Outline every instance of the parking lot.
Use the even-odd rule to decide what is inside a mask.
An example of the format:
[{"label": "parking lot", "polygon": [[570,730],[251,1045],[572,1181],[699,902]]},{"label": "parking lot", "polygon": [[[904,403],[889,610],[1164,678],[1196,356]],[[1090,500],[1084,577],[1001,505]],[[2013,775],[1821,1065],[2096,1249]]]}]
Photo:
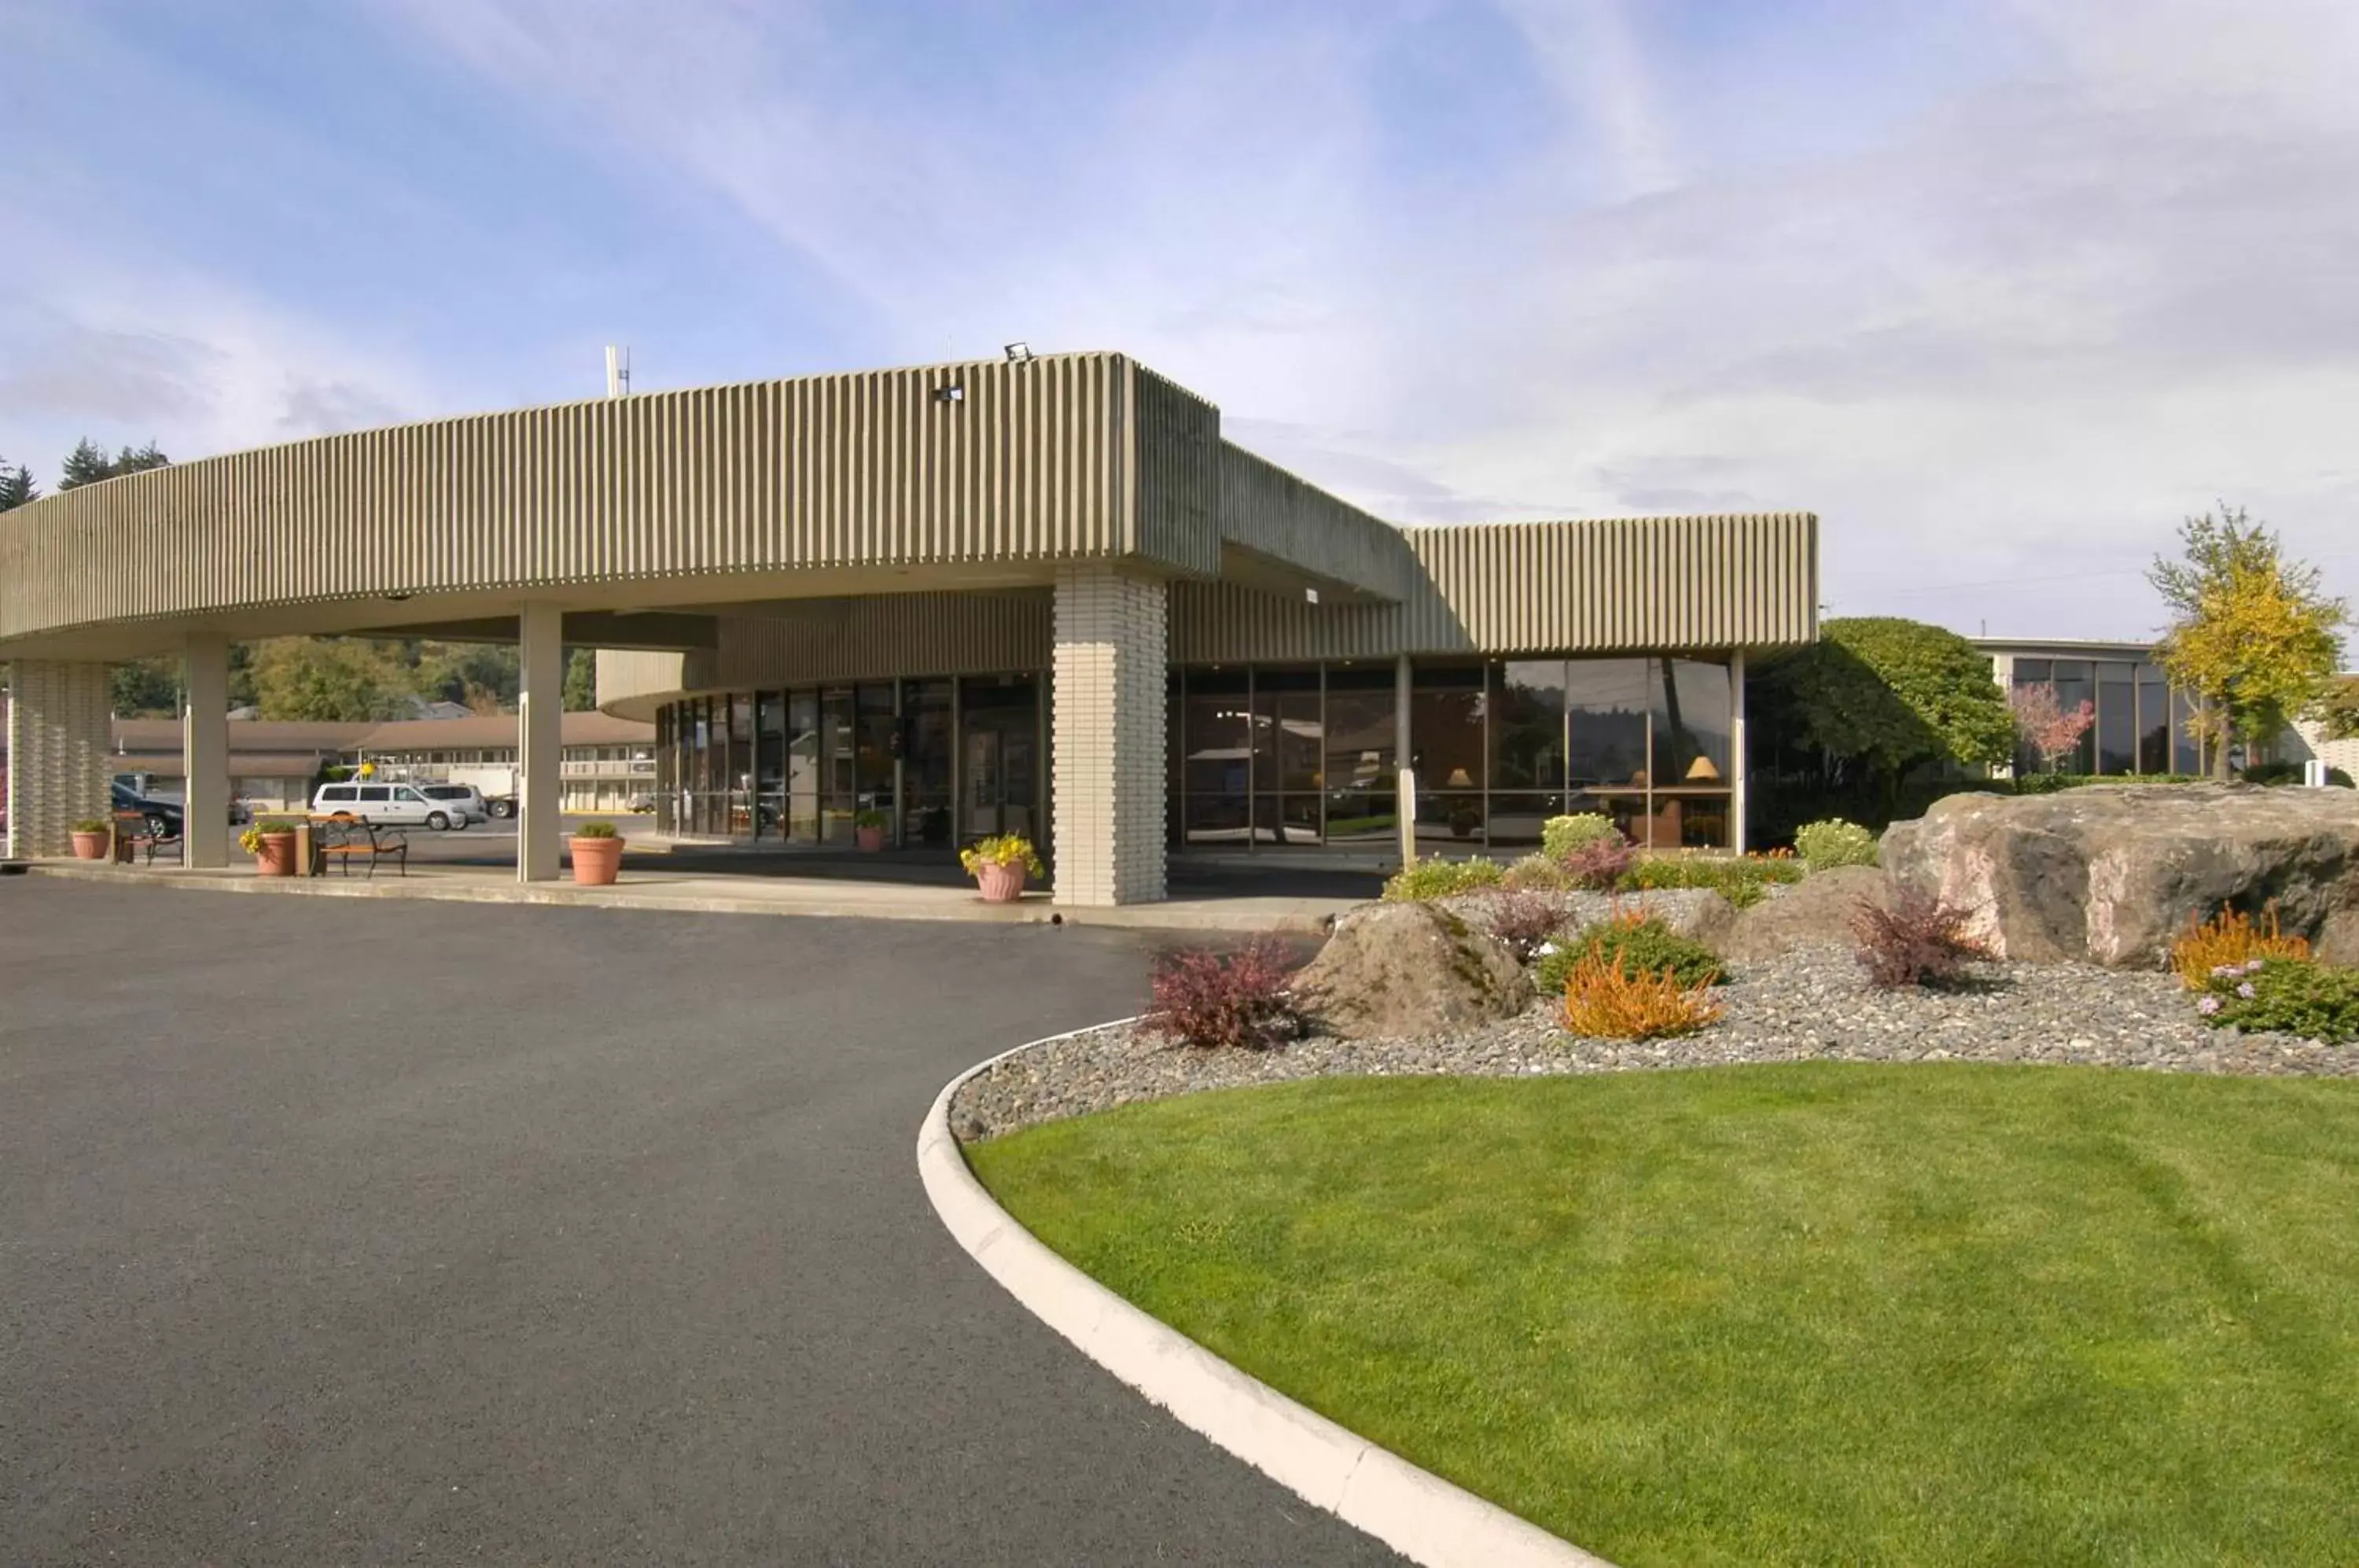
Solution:
[{"label": "parking lot", "polygon": [[723,917],[370,899],[267,898],[11,877],[0,893],[0,1561],[14,1563],[1366,1563],[1387,1555],[1170,1422],[1023,1313],[943,1234],[919,1190],[911,1155],[919,1116],[953,1071],[1010,1043],[1135,1009],[1148,956],[1137,936],[1082,929]]}]

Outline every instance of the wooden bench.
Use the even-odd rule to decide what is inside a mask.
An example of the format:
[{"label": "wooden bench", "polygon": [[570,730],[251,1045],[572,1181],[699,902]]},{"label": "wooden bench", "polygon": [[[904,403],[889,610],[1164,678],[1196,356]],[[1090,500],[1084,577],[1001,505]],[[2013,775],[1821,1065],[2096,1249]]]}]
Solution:
[{"label": "wooden bench", "polygon": [[186,860],[181,834],[173,831],[167,818],[133,810],[120,810],[114,811],[114,857],[118,863],[129,865],[144,851],[144,863],[152,866],[158,850],[168,848]]},{"label": "wooden bench", "polygon": [[374,824],[360,816],[312,816],[309,819],[311,863],[307,872],[313,877],[324,875],[327,865],[337,864],[348,878],[351,866],[356,860],[367,866],[366,875],[372,877],[381,858],[393,856],[400,873],[406,878],[407,837],[399,829]]}]

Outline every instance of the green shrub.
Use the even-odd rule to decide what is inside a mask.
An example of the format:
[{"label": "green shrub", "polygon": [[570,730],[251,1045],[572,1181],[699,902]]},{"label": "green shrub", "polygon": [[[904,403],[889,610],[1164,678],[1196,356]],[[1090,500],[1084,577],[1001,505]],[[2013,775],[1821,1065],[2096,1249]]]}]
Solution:
[{"label": "green shrub", "polygon": [[605,839],[618,837],[618,829],[610,822],[596,820],[584,822],[575,829],[572,836],[586,839]]},{"label": "green shrub", "polygon": [[2240,966],[2214,968],[2197,1004],[2199,1013],[2214,1027],[2233,1026],[2249,1031],[2276,1031],[2341,1045],[2359,1041],[2359,971],[2288,959],[2258,959]]},{"label": "green shrub", "polygon": [[1543,825],[1542,855],[1550,859],[1560,861],[1582,845],[1597,840],[1621,837],[1620,831],[1611,818],[1600,813],[1577,813],[1549,818]]},{"label": "green shrub", "polygon": [[1497,863],[1485,859],[1457,861],[1426,858],[1405,868],[1385,883],[1382,897],[1388,901],[1427,901],[1500,885],[1505,876]]},{"label": "green shrub", "polygon": [[1502,886],[1511,889],[1535,891],[1563,891],[1571,888],[1571,879],[1562,862],[1543,853],[1535,853],[1522,857],[1508,866],[1504,874]]},{"label": "green shrub", "polygon": [[1705,888],[1717,891],[1736,908],[1747,908],[1762,900],[1769,885],[1796,883],[1806,874],[1804,865],[1795,860],[1767,860],[1710,856],[1667,856],[1639,860],[1630,874],[1631,885],[1641,890]]},{"label": "green shrub", "polygon": [[1796,852],[1811,871],[1844,866],[1875,866],[1878,862],[1877,835],[1867,829],[1836,817],[1807,824],[1796,832]]},{"label": "green shrub", "polygon": [[1673,933],[1659,918],[1626,915],[1588,926],[1542,957],[1535,972],[1536,982],[1546,994],[1561,996],[1576,964],[1593,947],[1615,963],[1625,975],[1669,973],[1682,987],[1721,982],[1722,961],[1701,942]]},{"label": "green shrub", "polygon": [[71,825],[70,831],[76,833],[93,833],[108,832],[113,825],[108,820],[101,818],[86,818],[75,821]]},{"label": "green shrub", "polygon": [[2085,787],[2195,783],[2208,781],[2200,776],[2180,774],[2096,775],[2071,773],[2028,773],[2008,781],[1999,781],[1997,787],[2005,789],[2011,784],[2012,792],[2018,795],[2040,795]]},{"label": "green shrub", "polygon": [[[2244,783],[2269,786],[2301,785],[2304,779],[2304,765],[2298,761],[2269,761],[2253,765],[2243,769],[2239,777]],[[2353,788],[2352,775],[2338,768],[2329,768],[2327,778],[2330,786]]]}]

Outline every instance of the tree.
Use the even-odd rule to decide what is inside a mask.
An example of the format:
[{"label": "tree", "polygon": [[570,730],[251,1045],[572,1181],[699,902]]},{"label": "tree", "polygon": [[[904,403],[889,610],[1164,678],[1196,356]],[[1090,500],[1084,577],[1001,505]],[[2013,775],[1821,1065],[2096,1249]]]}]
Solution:
[{"label": "tree", "polygon": [[60,492],[104,480],[168,465],[169,460],[152,441],[138,450],[125,445],[113,459],[85,437],[70,452],[61,466]]},{"label": "tree", "polygon": [[2187,519],[2180,528],[2181,560],[2157,559],[2147,576],[2173,612],[2173,622],[2156,651],[2156,661],[2176,683],[2197,696],[2196,738],[2210,747],[2214,777],[2228,775],[2227,741],[2241,738],[2250,754],[2262,748],[2324,692],[2342,655],[2341,629],[2349,617],[2345,604],[2323,593],[2316,568],[2284,559],[2277,537],[2244,511],[2222,505],[2219,514]]},{"label": "tree", "polygon": [[2071,711],[2063,710],[2056,687],[2048,681],[2015,687],[2008,698],[2018,733],[2050,772],[2061,771],[2061,760],[2077,750],[2082,737],[2094,723],[2094,703],[2085,698]]},{"label": "tree", "polygon": [[181,707],[181,667],[179,659],[169,656],[151,656],[115,665],[111,670],[112,713],[118,717],[178,717]]},{"label": "tree", "polygon": [[2328,740],[2359,739],[2359,675],[2341,676],[2329,684],[2313,707],[2312,714],[2321,724]]},{"label": "tree", "polygon": [[594,649],[575,648],[569,651],[563,686],[562,703],[565,712],[592,711],[596,705],[596,659]]},{"label": "tree", "polygon": [[284,637],[260,643],[253,651],[250,667],[257,709],[264,719],[324,722],[359,722],[403,717],[411,712],[412,671],[367,639],[335,637]]},{"label": "tree", "polygon": [[1872,776],[1888,801],[1909,769],[1927,765],[1991,766],[2012,760],[2016,728],[2014,716],[1994,680],[1989,659],[1963,638],[1938,626],[1891,616],[1829,619],[1816,645],[1763,663],[1759,704],[1764,729],[1785,745],[1818,751],[1840,774],[1861,768]]},{"label": "tree", "polygon": [[0,512],[5,512],[38,498],[38,489],[28,469],[20,464],[11,468],[0,458]]}]

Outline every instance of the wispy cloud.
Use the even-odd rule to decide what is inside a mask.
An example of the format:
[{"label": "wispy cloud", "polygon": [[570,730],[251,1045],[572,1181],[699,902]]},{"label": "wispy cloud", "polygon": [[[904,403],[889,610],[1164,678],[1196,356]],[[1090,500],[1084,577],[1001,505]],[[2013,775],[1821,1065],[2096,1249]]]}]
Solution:
[{"label": "wispy cloud", "polygon": [[[552,0],[414,0],[364,12],[381,37],[324,56],[381,59],[427,116],[469,114],[459,180],[395,164],[332,181],[320,155],[273,161],[263,130],[172,116],[209,168],[261,162],[284,178],[227,200],[321,204],[294,245],[333,224],[357,236],[301,272],[315,281],[368,263],[371,234],[479,228],[454,266],[426,243],[405,249],[366,310],[262,283],[286,258],[125,253],[66,226],[83,248],[38,274],[1,254],[0,299],[0,419],[69,408],[134,409],[227,445],[403,411],[552,395],[551,355],[586,365],[609,322],[636,320],[652,383],[991,352],[1004,341],[1131,351],[1221,402],[1234,431],[1302,474],[1402,520],[1802,506],[1825,516],[1829,600],[2007,629],[2131,635],[2156,615],[2135,571],[2183,515],[2224,495],[2271,519],[2347,590],[2359,577],[2347,539],[2359,492],[2343,410],[2359,404],[2359,97],[2347,89],[2359,12],[2341,0],[2157,0],[2136,6],[2025,0],[1824,1],[1780,9],[1582,0],[1381,0],[1352,8],[1280,0],[1169,9],[1009,0],[984,8]],[[550,170],[598,185],[571,208],[549,194]],[[51,185],[30,206],[57,211],[79,195]]]}]

